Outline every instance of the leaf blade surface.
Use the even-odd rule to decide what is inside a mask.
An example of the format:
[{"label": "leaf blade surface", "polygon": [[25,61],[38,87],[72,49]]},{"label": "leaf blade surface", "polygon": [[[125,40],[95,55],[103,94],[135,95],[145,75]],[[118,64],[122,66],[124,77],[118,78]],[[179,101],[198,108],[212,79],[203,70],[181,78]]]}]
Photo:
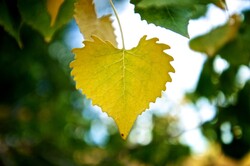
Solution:
[{"label": "leaf blade surface", "polygon": [[156,98],[161,96],[162,91],[166,89],[166,83],[171,82],[171,78],[168,72],[174,72],[174,69],[169,62],[174,59],[163,51],[170,48],[168,45],[155,43],[159,40],[155,38],[147,40],[145,35],[140,41],[137,47],[130,50],[126,50],[118,49],[108,42],[103,41],[97,37],[93,37],[93,41],[84,41],[85,47],[81,48],[73,49],[73,53],[76,54],[75,60],[70,65],[73,69],[71,74],[75,80],[77,89],[82,89],[83,92],[87,97],[92,99],[94,105],[98,105],[110,116],[114,119],[123,138],[127,137],[138,115],[148,108],[150,102],[154,102]]},{"label": "leaf blade surface", "polygon": [[109,41],[115,46],[117,46],[116,37],[114,33],[114,29],[112,25],[112,22],[109,14],[100,18],[97,18],[97,13],[96,15],[95,7],[92,1],[93,0],[79,0],[79,1],[75,3],[75,12],[74,17],[82,34],[84,35],[85,40],[89,40],[93,39],[91,37],[92,35],[99,36],[101,39]]},{"label": "leaf blade surface", "polygon": [[207,4],[211,3],[216,5],[221,8],[224,9],[225,4],[219,0],[153,0],[155,1],[149,0],[131,0],[131,3],[135,5],[135,12],[140,14],[141,18],[149,23],[152,23],[156,25],[156,26],[160,26],[166,28],[179,34],[185,37],[189,37],[188,30],[188,25],[190,20],[192,19],[196,19],[205,14],[207,9]]}]

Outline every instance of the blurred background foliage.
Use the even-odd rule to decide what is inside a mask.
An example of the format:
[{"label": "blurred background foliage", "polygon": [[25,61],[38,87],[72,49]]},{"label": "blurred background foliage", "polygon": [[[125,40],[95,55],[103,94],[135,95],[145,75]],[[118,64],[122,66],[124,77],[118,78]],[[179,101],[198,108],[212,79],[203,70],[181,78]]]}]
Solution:
[{"label": "blurred background foliage", "polygon": [[[211,142],[211,150],[199,159],[193,157],[189,146],[182,144],[176,134],[181,132],[177,124],[178,119],[174,116],[153,116],[152,140],[145,145],[122,140],[113,121],[105,122],[99,117],[92,117],[90,106],[91,102],[75,90],[75,86],[70,76],[70,71],[68,64],[73,60],[73,56],[65,40],[65,36],[75,24],[72,20],[74,0],[65,0],[54,27],[50,28],[50,21],[45,4],[46,0],[0,0],[0,73],[1,77],[0,86],[1,91],[0,100],[0,165],[7,166],[16,166],[20,165],[31,166],[36,165],[67,166],[88,165],[117,166],[121,165],[150,166],[154,165],[161,166],[166,165],[171,166],[178,165],[182,166],[195,165],[217,165],[221,163],[234,166],[249,163],[250,135],[250,80],[242,81],[241,76],[245,70],[249,70],[250,56],[250,12],[246,10],[241,14],[242,22],[236,32],[236,37],[223,43],[220,47],[214,46],[215,51],[214,55],[208,55],[201,72],[195,92],[186,95],[190,102],[196,103],[203,98],[208,99],[216,108],[216,114],[214,118],[200,126],[204,135]],[[100,128],[105,125],[107,133],[104,141],[98,143],[94,137],[99,135],[91,134],[94,127]],[[222,71],[217,71],[215,64],[218,59],[222,59],[229,65]],[[203,7],[198,12],[204,14],[207,9]],[[212,31],[200,37],[207,38]],[[223,36],[217,38],[210,41],[217,40]]]}]

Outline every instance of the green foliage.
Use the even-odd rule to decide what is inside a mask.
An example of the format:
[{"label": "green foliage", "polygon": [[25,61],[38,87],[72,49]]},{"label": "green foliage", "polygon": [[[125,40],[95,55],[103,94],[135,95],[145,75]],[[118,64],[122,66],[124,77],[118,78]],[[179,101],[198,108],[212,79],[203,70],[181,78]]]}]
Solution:
[{"label": "green foliage", "polygon": [[206,8],[207,3],[213,3],[209,1],[189,0],[180,0],[176,1],[172,0],[168,1],[169,0],[158,0],[154,1],[146,0],[131,0],[131,1],[135,6],[135,12],[139,13],[141,17],[149,23],[154,23],[155,25],[164,27],[186,37],[190,37],[189,36],[187,29],[188,25],[190,19],[197,18],[203,15],[207,9]]},{"label": "green foliage", "polygon": [[46,7],[46,0],[19,0],[18,3],[18,7],[20,11],[20,13],[24,22],[28,24],[32,27],[37,30],[44,36],[46,41],[50,41],[53,35],[56,31],[57,30],[64,25],[69,22],[70,18],[71,20],[73,16],[74,4],[75,0],[65,0],[60,9],[56,20],[54,26],[51,26],[51,18]]},{"label": "green foliage", "polygon": [[213,99],[214,97],[218,95],[218,91],[217,87],[219,76],[214,70],[213,67],[214,59],[207,59],[203,66],[203,68],[196,88],[195,95],[206,97],[209,99]]},{"label": "green foliage", "polygon": [[[180,143],[175,139],[171,138],[170,133],[166,132],[162,132],[169,128],[170,124],[174,122],[169,119],[171,118],[162,117],[164,118],[158,118],[154,117],[154,123],[158,125],[154,126],[153,133],[153,138],[154,138],[150,144],[143,147],[137,148],[133,149],[131,153],[133,154],[134,158],[138,158],[140,160],[152,165],[160,165],[177,164],[175,163],[180,164],[187,154],[190,154],[190,150],[189,147],[178,144]],[[169,138],[167,139],[161,139],[163,138]]]},{"label": "green foliage", "polygon": [[18,43],[20,47],[22,47],[22,43],[21,42],[19,32],[20,23],[20,19],[18,15],[15,15],[15,13],[12,13],[13,8],[15,8],[15,6],[9,1],[1,0],[0,3],[0,25],[3,26],[6,31],[15,38]]},{"label": "green foliage", "polygon": [[[249,102],[250,94],[250,83],[249,81],[245,84],[244,88],[240,90],[237,97],[235,102],[227,105],[222,106],[218,106],[218,111],[216,117],[215,116],[216,122],[208,122],[203,125],[203,131],[206,136],[214,141],[218,141],[221,145],[224,153],[234,158],[238,159],[242,158],[245,154],[249,152],[250,147],[250,143],[249,139],[250,135],[250,126],[249,122],[250,112],[250,106]],[[230,135],[232,140],[229,140],[229,142],[225,142],[222,137],[226,134]],[[211,136],[211,132],[214,133],[212,138]],[[224,126],[228,125],[228,129]]]},{"label": "green foliage", "polygon": [[24,23],[29,25],[40,32],[44,37],[46,41],[50,41],[56,31],[71,20],[73,16],[74,4],[75,0],[65,0],[60,9],[58,13],[57,18],[55,22],[55,25],[51,26],[51,17],[48,12],[46,4],[46,0],[14,0],[10,1],[4,0],[0,0],[0,23],[8,33],[12,35],[17,41],[20,47],[22,47],[22,43],[19,32],[21,27]]},{"label": "green foliage", "polygon": [[[197,48],[202,49],[207,46],[203,46],[199,47],[198,45],[197,39],[205,41],[210,44],[209,48],[214,49],[214,57],[207,58],[202,71],[195,91],[193,94],[198,100],[201,96],[208,98],[212,102],[214,102],[217,110],[216,116],[213,120],[206,123],[202,126],[203,132],[206,136],[214,141],[217,141],[221,146],[224,153],[229,156],[238,159],[240,159],[249,152],[250,147],[249,134],[250,132],[249,127],[249,120],[248,118],[250,114],[249,100],[250,98],[249,94],[250,90],[249,77],[244,86],[239,81],[239,75],[241,67],[245,67],[249,69],[250,59],[250,53],[249,46],[250,37],[249,33],[250,29],[249,25],[250,21],[250,11],[244,11],[244,20],[240,23],[240,27],[237,29],[236,36],[232,39],[222,44],[220,48],[216,47],[219,45],[214,44],[215,40],[219,40],[222,38],[223,32],[219,33],[223,28],[225,32],[225,26],[219,27],[209,33],[192,40],[191,41],[191,48],[193,48],[192,44],[196,43]],[[217,57],[223,58],[229,65],[228,67],[220,73],[216,72],[214,65]],[[227,132],[228,137],[232,139],[227,142],[223,138],[226,132]],[[215,37],[214,33],[218,33],[219,38]],[[224,130],[224,125],[228,126]],[[209,43],[209,37],[211,38]]]},{"label": "green foliage", "polygon": [[[218,48],[218,45],[215,44],[215,40],[219,40],[224,37],[216,38],[213,34],[224,29],[225,32],[225,26],[220,27],[204,35],[194,39],[190,41],[191,48],[194,48],[193,44],[197,44],[197,48],[202,49],[207,46],[202,46],[206,43],[200,44],[201,40],[208,42],[209,40],[213,43],[208,47],[213,50],[218,50],[213,52],[215,53],[215,57],[209,58],[206,60],[197,86],[196,93],[202,96],[209,97],[209,98],[213,96],[216,97],[221,90],[227,97],[233,94],[237,88],[237,81],[236,76],[241,66],[244,65],[249,66],[250,61],[250,57],[248,43],[250,40],[249,33],[250,29],[249,24],[249,11],[244,12],[244,13],[244,20],[239,27],[237,33],[236,31],[237,36],[229,41],[224,43],[221,48]],[[224,71],[220,74],[215,72],[214,64],[215,58],[219,56],[225,59],[230,66]],[[223,34],[222,32],[216,36]],[[210,55],[206,50],[205,52]]]},{"label": "green foliage", "polygon": [[1,151],[1,165],[59,165],[60,161],[72,166],[72,149],[82,148],[85,143],[74,137],[72,129],[77,127],[86,126],[85,122],[80,117],[81,113],[80,109],[73,106],[72,101],[81,95],[73,91],[74,87],[71,83],[68,75],[62,68],[58,60],[51,57],[48,51],[49,45],[45,43],[41,37],[30,28],[25,26],[21,30],[22,35],[27,37],[23,41],[23,49],[19,48],[14,40],[1,29],[0,30],[1,37],[0,44],[1,59],[0,72],[2,78],[0,84],[2,94],[0,102],[0,145],[6,150]]},{"label": "green foliage", "polygon": [[244,15],[244,20],[240,26],[239,31],[238,29],[238,34],[235,39],[227,43],[218,53],[223,58],[228,61],[231,65],[237,66],[244,65],[249,66],[250,58],[250,49],[249,45],[250,41],[250,11],[248,10],[243,13]]},{"label": "green foliage", "polygon": [[233,40],[237,35],[238,29],[239,29],[241,20],[240,19],[238,15],[233,15],[228,21],[225,25],[220,26],[212,30],[208,33],[204,35],[199,36],[192,39],[189,44],[191,49],[195,50],[196,51],[203,52],[210,56],[213,56],[217,53],[219,49],[229,42]]}]

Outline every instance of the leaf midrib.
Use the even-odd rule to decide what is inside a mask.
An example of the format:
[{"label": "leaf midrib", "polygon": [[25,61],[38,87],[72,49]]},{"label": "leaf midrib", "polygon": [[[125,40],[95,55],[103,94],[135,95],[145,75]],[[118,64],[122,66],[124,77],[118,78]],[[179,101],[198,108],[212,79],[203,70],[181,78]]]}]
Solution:
[{"label": "leaf midrib", "polygon": [[[126,73],[125,59],[125,50],[122,50],[122,66],[123,70],[122,68],[122,74],[123,88],[123,100],[125,104],[126,102],[125,103],[126,98],[125,96],[126,88],[126,83],[125,78],[126,80],[125,75],[126,77],[125,71]],[[126,104],[125,105],[126,107]]]}]

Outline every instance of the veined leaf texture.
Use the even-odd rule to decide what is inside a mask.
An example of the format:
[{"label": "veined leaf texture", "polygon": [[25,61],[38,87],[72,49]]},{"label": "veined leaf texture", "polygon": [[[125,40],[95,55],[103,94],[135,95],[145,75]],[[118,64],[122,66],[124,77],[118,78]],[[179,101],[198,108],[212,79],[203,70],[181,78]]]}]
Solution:
[{"label": "veined leaf texture", "polygon": [[71,74],[73,74],[77,89],[81,89],[84,94],[93,101],[93,104],[101,107],[104,112],[105,112],[114,119],[118,127],[122,137],[125,139],[128,135],[138,115],[139,115],[149,107],[149,103],[155,101],[157,97],[160,97],[162,92],[166,89],[166,83],[171,82],[171,78],[168,72],[174,72],[174,69],[169,62],[174,59],[163,51],[170,48],[168,45],[156,43],[159,39],[155,38],[146,40],[146,35],[142,37],[137,46],[129,50],[119,49],[115,47],[109,42],[101,40],[97,37],[93,36],[93,41],[83,41],[85,47],[73,49],[73,53],[76,54],[75,60],[69,65],[73,69]]}]

